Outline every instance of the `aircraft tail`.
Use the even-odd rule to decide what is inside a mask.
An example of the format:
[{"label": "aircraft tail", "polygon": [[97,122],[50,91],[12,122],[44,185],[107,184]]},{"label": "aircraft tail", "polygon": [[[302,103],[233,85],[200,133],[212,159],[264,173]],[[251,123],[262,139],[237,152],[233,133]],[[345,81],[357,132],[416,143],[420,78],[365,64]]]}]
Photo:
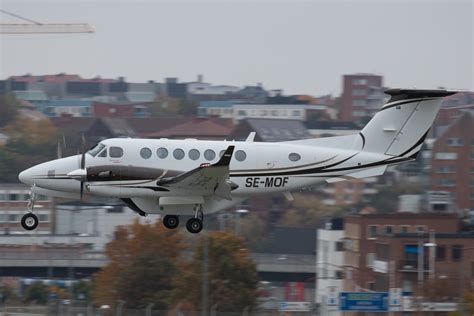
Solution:
[{"label": "aircraft tail", "polygon": [[401,157],[416,157],[421,148],[424,140],[428,133],[439,110],[443,97],[455,94],[458,91],[440,90],[390,89],[384,92],[391,96],[390,100],[375,115],[360,132],[362,144],[362,151],[371,152]]}]

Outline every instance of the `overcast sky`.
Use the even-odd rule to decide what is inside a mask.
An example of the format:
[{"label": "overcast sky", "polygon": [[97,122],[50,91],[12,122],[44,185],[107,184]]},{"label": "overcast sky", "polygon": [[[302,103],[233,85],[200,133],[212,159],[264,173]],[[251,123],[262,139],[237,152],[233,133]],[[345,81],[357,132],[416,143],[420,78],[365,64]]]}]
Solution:
[{"label": "overcast sky", "polygon": [[[363,72],[385,75],[385,86],[400,87],[436,88],[440,86],[473,90],[473,6],[471,0],[422,1],[418,0],[328,1],[271,1],[267,0],[245,1],[155,1],[107,1],[84,1],[0,0],[0,8],[46,23],[90,23],[96,27],[96,34],[64,35],[0,35],[0,78],[27,73],[46,74],[63,72],[79,74],[84,77],[113,77],[124,76],[130,81],[139,82],[150,80],[162,81],[166,77],[178,77],[182,81],[195,80],[197,74],[203,74],[205,81],[215,84],[246,85],[262,82],[267,89],[283,88],[286,93],[323,94],[341,92],[341,74]],[[1,23],[22,22],[0,13]]]}]

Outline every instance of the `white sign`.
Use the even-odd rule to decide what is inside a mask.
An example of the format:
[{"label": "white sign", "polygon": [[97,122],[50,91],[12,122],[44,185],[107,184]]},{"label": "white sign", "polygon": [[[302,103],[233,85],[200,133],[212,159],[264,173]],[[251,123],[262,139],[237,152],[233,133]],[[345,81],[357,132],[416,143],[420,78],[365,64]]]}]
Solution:
[{"label": "white sign", "polygon": [[281,311],[298,312],[309,312],[311,309],[311,303],[309,302],[288,302],[284,301],[286,302],[280,302],[279,310]]},{"label": "white sign", "polygon": [[390,288],[389,293],[389,305],[392,306],[398,306],[402,305],[402,289],[400,288]]},{"label": "white sign", "polygon": [[373,271],[376,272],[383,273],[387,273],[388,271],[388,262],[384,261],[376,260],[374,260],[373,265]]},{"label": "white sign", "polygon": [[447,302],[425,302],[421,304],[422,306],[422,310],[425,311],[443,311],[447,312],[452,311],[458,311],[457,306],[458,308],[457,303]]},{"label": "white sign", "polygon": [[338,288],[335,286],[329,286],[327,289],[328,291],[326,299],[326,305],[329,306],[338,306],[339,304],[339,295]]}]

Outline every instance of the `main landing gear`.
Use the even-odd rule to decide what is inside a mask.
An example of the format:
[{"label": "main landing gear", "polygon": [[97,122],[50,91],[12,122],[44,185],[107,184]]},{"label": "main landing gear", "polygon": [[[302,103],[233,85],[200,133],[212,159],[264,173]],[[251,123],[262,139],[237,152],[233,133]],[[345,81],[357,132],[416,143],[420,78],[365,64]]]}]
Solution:
[{"label": "main landing gear", "polygon": [[[186,223],[186,227],[189,232],[195,234],[200,232],[203,228],[203,216],[202,207],[200,207],[196,212],[194,217],[189,219]],[[166,215],[163,219],[163,224],[166,228],[170,229],[174,229],[178,227],[179,223],[179,217],[176,215]]]},{"label": "main landing gear", "polygon": [[35,185],[33,185],[30,191],[27,208],[28,209],[28,213],[24,215],[21,219],[21,224],[24,229],[29,231],[33,230],[38,226],[39,222],[38,217],[34,214],[33,214],[35,202],[36,200],[36,195],[33,191]]}]

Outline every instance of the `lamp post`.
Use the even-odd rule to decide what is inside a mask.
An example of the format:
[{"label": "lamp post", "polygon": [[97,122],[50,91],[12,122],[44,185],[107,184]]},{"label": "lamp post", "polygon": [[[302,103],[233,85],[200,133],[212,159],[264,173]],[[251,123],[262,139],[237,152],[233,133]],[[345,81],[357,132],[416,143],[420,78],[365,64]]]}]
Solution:
[{"label": "lamp post", "polygon": [[242,214],[247,214],[249,211],[246,209],[237,209],[235,212],[236,216],[235,227],[235,233],[236,235],[240,235],[241,233],[241,224],[240,222]]}]

